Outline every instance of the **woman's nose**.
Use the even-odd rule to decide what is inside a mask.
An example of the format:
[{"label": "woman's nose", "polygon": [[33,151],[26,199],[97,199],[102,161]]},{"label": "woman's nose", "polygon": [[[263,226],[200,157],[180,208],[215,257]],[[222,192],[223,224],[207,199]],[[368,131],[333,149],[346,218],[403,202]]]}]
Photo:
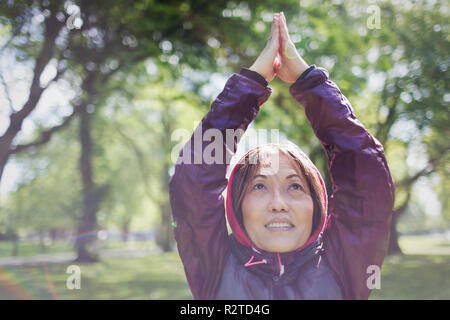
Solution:
[{"label": "woman's nose", "polygon": [[282,192],[276,191],[274,192],[273,192],[270,203],[270,212],[277,212],[288,211],[288,204]]}]

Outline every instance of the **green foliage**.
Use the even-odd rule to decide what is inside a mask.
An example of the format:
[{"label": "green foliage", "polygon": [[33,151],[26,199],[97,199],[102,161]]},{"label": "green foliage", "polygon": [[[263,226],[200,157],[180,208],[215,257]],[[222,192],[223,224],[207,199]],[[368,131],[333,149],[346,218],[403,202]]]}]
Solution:
[{"label": "green foliage", "polygon": [[[265,45],[273,12],[282,10],[286,15],[291,36],[307,63],[324,67],[350,101],[362,123],[383,143],[393,176],[397,184],[396,208],[407,200],[413,184],[402,184],[423,168],[413,162],[415,145],[423,146],[426,170],[439,175],[439,182],[434,187],[441,202],[443,217],[450,218],[448,196],[449,192],[448,95],[448,12],[444,10],[445,2],[438,1],[431,6],[419,1],[409,8],[387,2],[379,3],[381,15],[381,29],[368,29],[367,1],[255,1],[251,2],[213,1],[166,2],[153,0],[137,1],[109,1],[106,7],[103,1],[80,1],[72,1],[81,8],[83,22],[82,29],[63,30],[55,48],[55,57],[64,61],[71,72],[65,78],[77,93],[73,105],[88,97],[81,81],[94,68],[100,70],[100,75],[113,74],[108,80],[96,82],[93,104],[93,165],[95,183],[110,187],[108,195],[100,207],[99,222],[102,227],[116,229],[147,230],[160,222],[162,209],[168,203],[167,184],[168,173],[174,166],[171,156],[178,141],[172,141],[171,136],[176,129],[186,129],[192,133],[195,121],[199,121],[208,111],[215,94],[221,90],[213,80],[213,75],[227,76],[251,65]],[[71,127],[66,134],[58,134],[60,139],[52,138],[49,146],[15,158],[27,173],[18,183],[22,186],[9,195],[0,214],[0,231],[17,230],[30,231],[55,227],[72,228],[82,203],[78,167],[79,152],[76,129]],[[326,177],[327,164],[324,152],[314,135],[301,107],[288,93],[289,85],[276,78],[270,85],[274,93],[262,108],[255,122],[255,128],[279,129],[308,153]],[[42,45],[44,25],[38,18],[48,17],[49,5],[56,6],[62,15],[60,22],[64,24],[70,14],[64,1],[7,1],[0,5],[1,34],[14,34],[25,24],[9,46],[18,61],[34,61]],[[214,94],[205,94],[212,86]],[[374,76],[380,81],[374,87]]]},{"label": "green foliage", "polygon": [[73,230],[75,221],[80,212],[81,205],[80,200],[81,187],[77,170],[78,147],[76,143],[73,125],[65,132],[54,139],[52,143],[45,146],[37,154],[35,150],[16,156],[15,161],[20,166],[24,173],[18,182],[17,190],[11,193],[3,205],[0,215],[3,219],[0,225],[1,229],[23,235],[39,232],[48,232],[52,230]]},{"label": "green foliage", "polygon": [[[449,192],[448,183],[450,172],[447,164],[450,147],[447,137],[450,120],[448,110],[449,90],[448,71],[450,43],[448,37],[448,13],[443,2],[427,3],[418,0],[410,9],[387,2],[379,4],[381,16],[381,29],[371,29],[366,25],[369,15],[366,11],[368,5],[365,1],[335,2],[323,1],[319,3],[301,1],[301,11],[286,12],[291,37],[302,39],[295,45],[308,63],[324,67],[330,72],[330,77],[349,99],[359,119],[384,146],[397,187],[396,208],[409,201],[413,186],[418,177],[438,173],[440,177],[440,183],[436,185],[442,206],[443,217],[449,216],[448,196]],[[287,84],[275,79],[270,85],[274,90],[272,97],[264,106],[256,121],[257,125],[268,128],[279,128],[291,139],[297,143],[321,166],[321,171],[327,176],[325,154],[312,134],[301,107],[290,97]],[[420,29],[421,36],[416,36]]]}]

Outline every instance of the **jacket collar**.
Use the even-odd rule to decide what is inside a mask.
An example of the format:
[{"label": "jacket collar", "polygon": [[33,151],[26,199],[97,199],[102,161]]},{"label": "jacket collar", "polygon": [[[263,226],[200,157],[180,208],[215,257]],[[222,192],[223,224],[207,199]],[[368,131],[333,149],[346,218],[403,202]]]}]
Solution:
[{"label": "jacket collar", "polygon": [[303,266],[304,264],[312,259],[320,256],[320,252],[323,251],[323,245],[322,234],[321,232],[315,240],[300,251],[294,251],[283,253],[268,252],[252,247],[245,246],[238,242],[232,233],[230,236],[231,250],[237,261],[245,267],[248,271],[259,275],[260,276],[277,279],[286,278],[291,274]]}]

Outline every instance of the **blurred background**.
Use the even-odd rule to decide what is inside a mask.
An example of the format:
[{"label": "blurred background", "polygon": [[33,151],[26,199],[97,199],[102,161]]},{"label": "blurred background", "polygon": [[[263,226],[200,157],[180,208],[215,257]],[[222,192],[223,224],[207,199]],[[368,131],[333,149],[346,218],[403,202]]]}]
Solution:
[{"label": "blurred background", "polygon": [[[350,101],[359,119],[384,146],[396,186],[396,196],[389,252],[381,271],[381,289],[374,289],[370,299],[450,299],[450,154],[449,83],[450,47],[448,1],[367,1],[319,0],[205,1],[114,0],[102,1],[5,0],[0,2],[0,299],[192,299],[173,238],[168,188],[177,155],[231,75],[252,64],[266,44],[274,12],[284,11],[291,37],[305,61],[327,69],[331,78]],[[276,78],[269,86],[274,90],[250,128],[268,130],[279,129],[282,136],[298,144],[317,165],[331,190],[325,153],[315,137],[302,108],[289,94],[289,85]]]}]

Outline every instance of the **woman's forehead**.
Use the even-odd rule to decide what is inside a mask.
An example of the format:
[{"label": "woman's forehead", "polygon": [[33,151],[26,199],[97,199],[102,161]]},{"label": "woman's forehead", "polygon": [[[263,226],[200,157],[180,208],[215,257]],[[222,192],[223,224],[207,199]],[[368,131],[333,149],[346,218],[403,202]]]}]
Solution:
[{"label": "woman's forehead", "polygon": [[296,174],[303,178],[304,176],[302,171],[299,166],[294,160],[294,159],[281,152],[277,153],[271,153],[269,156],[269,161],[259,166],[254,175],[277,176],[281,175],[284,176],[288,176],[294,174]]}]

